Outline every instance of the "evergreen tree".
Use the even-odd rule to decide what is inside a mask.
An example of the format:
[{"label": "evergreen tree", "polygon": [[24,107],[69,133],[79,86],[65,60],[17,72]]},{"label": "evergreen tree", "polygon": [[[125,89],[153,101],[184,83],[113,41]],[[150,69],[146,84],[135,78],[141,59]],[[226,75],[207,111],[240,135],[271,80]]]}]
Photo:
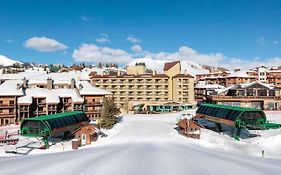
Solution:
[{"label": "evergreen tree", "polygon": [[100,62],[99,61],[98,68],[102,68],[102,63]]},{"label": "evergreen tree", "polygon": [[110,129],[117,123],[118,119],[116,115],[118,115],[120,112],[119,108],[116,105],[113,98],[104,98],[103,105],[103,109],[101,118],[98,123],[101,128]]}]

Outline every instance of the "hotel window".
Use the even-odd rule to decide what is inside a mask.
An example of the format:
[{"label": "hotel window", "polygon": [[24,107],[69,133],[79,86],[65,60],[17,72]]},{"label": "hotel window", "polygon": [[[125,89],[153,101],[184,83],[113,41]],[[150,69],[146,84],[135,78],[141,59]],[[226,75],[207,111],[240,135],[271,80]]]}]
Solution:
[{"label": "hotel window", "polygon": [[0,105],[3,105],[3,100],[0,100]]},{"label": "hotel window", "polygon": [[14,109],[9,109],[9,114],[13,114],[14,113]]},{"label": "hotel window", "polygon": [[0,113],[3,113],[3,109],[0,109]]}]

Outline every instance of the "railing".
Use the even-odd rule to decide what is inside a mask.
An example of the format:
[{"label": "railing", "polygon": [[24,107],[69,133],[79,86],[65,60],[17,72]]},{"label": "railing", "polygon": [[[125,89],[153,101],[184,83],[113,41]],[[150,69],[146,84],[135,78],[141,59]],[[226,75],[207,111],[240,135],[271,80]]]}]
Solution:
[{"label": "railing", "polygon": [[0,104],[0,108],[14,108],[15,106],[15,104]]},{"label": "railing", "polygon": [[281,96],[226,96],[212,95],[211,98],[214,99],[276,99],[280,100],[281,98]]},{"label": "railing", "polygon": [[84,106],[89,106],[102,105],[102,103],[100,102],[89,102],[84,104],[86,105]]},{"label": "railing", "polygon": [[29,111],[29,108],[19,108],[19,111]]}]

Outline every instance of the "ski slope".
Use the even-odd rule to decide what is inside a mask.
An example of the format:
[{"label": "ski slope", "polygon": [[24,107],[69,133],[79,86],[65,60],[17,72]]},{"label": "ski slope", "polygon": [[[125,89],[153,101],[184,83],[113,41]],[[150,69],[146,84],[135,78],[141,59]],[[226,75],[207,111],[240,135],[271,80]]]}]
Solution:
[{"label": "ski slope", "polygon": [[[179,114],[146,115],[136,115],[123,117],[123,121],[115,126],[112,130],[106,131],[107,137],[101,139],[89,147],[83,148],[76,151],[70,151],[58,153],[10,157],[1,157],[0,160],[1,175],[11,175],[18,174],[39,175],[43,174],[50,175],[59,175],[63,174],[72,175],[84,175],[88,174],[101,175],[106,175],[110,174],[119,175],[171,175],[216,174],[231,174],[235,175],[240,174],[261,174],[280,175],[281,169],[281,158],[263,158],[256,156],[250,156],[242,150],[240,153],[227,152],[223,149],[215,148],[214,143],[208,142],[208,137],[215,137],[219,143],[223,139],[227,139],[225,147],[231,148],[230,143],[236,142],[232,138],[206,130],[202,130],[202,140],[198,140],[188,139],[178,134],[174,127]],[[239,143],[240,145],[249,146],[245,143]],[[220,143],[216,146],[223,146]]]}]

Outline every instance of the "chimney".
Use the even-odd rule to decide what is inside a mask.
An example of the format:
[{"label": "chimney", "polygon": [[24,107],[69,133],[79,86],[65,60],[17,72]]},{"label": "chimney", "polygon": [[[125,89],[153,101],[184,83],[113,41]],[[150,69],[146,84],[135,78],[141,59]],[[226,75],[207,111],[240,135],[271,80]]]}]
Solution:
[{"label": "chimney", "polygon": [[82,90],[83,86],[82,84],[79,84],[79,90]]},{"label": "chimney", "polygon": [[75,79],[73,77],[71,80],[71,84],[70,88],[73,89],[75,88]]},{"label": "chimney", "polygon": [[47,80],[47,88],[48,90],[52,90],[53,88],[53,80],[49,77]]},{"label": "chimney", "polygon": [[28,80],[24,77],[22,81],[23,81],[23,87],[25,90],[28,86]]},{"label": "chimney", "polygon": [[156,74],[156,71],[154,69],[153,71],[153,76],[157,75]]},{"label": "chimney", "polygon": [[188,74],[186,68],[184,71],[185,76],[186,75]]},{"label": "chimney", "polygon": [[240,68],[235,68],[234,70],[235,72],[239,72],[240,70]]},{"label": "chimney", "polygon": [[117,71],[117,76],[120,76],[121,74],[120,70]]}]

